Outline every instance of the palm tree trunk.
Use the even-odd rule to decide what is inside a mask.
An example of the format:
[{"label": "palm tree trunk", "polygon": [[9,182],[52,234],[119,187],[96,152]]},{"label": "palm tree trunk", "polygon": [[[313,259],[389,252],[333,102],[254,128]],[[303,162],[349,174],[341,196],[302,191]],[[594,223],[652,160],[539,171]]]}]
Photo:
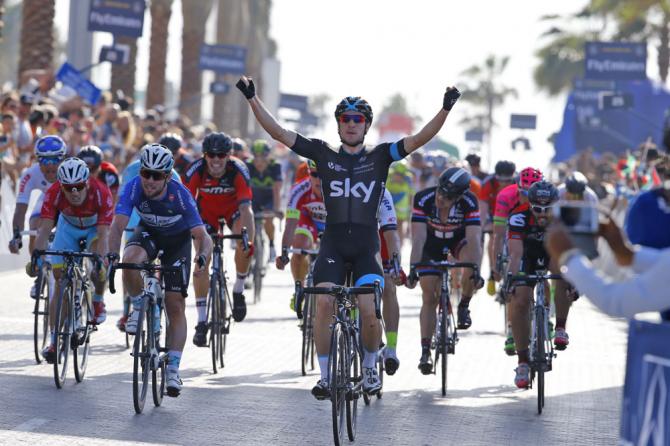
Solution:
[{"label": "palm tree trunk", "polygon": [[670,61],[670,15],[668,12],[664,12],[663,21],[660,27],[659,34],[660,42],[658,48],[658,60],[657,58],[659,73],[662,83],[666,83]]},{"label": "palm tree trunk", "polygon": [[19,66],[19,80],[22,72],[31,69],[44,69],[52,67],[53,59],[54,44],[53,25],[55,13],[55,0],[24,0],[23,4],[21,36],[21,42]]},{"label": "palm tree trunk", "polygon": [[123,65],[119,64],[113,64],[111,74],[111,85],[110,89],[114,95],[120,89],[126,97],[134,98],[135,94],[135,81],[136,69],[137,47],[137,40],[135,37],[127,36],[115,36],[115,43],[128,45],[130,49],[129,62]]},{"label": "palm tree trunk", "polygon": [[[219,0],[217,18],[217,43],[221,44],[245,46],[249,25],[249,12],[245,3],[238,0]],[[240,111],[247,106],[243,97],[233,88],[228,94],[215,96],[214,101],[213,120],[219,129],[231,133],[236,136],[240,135]],[[237,79],[237,75],[227,74],[217,74],[217,81],[223,81],[233,86]]]},{"label": "palm tree trunk", "polygon": [[146,108],[148,109],[156,105],[165,103],[165,84],[166,80],[165,76],[168,41],[168,27],[171,15],[171,8],[173,0],[152,0],[151,5],[151,19],[152,17],[149,62],[149,73],[147,91]]},{"label": "palm tree trunk", "polygon": [[199,122],[201,118],[201,106],[202,74],[198,66],[200,47],[204,41],[205,25],[214,0],[182,0],[183,29],[182,40],[182,70],[180,96],[180,113],[186,115],[194,122]]}]

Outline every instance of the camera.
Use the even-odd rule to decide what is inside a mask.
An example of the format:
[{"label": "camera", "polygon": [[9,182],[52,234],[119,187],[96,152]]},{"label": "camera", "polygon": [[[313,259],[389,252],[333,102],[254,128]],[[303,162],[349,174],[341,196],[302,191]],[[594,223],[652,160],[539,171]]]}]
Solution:
[{"label": "camera", "polygon": [[554,208],[554,217],[563,223],[569,233],[572,240],[576,247],[590,259],[594,259],[598,256],[597,245],[597,238],[599,227],[599,212],[597,207],[583,202],[567,201],[559,201]]}]

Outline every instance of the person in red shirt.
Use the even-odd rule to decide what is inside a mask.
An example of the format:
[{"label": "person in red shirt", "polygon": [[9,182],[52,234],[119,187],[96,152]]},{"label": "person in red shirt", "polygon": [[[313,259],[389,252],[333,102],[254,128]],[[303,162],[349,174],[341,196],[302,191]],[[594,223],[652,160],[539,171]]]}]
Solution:
[{"label": "person in red shirt", "polygon": [[[222,132],[213,132],[206,136],[202,143],[204,157],[194,162],[187,170],[185,176],[185,184],[195,199],[204,222],[210,227],[210,231],[215,232],[219,230],[219,219],[224,218],[227,225],[234,234],[241,234],[242,228],[247,227],[249,241],[254,240],[254,219],[251,207],[252,195],[248,170],[244,162],[232,156],[233,143],[230,137]],[[235,256],[235,262],[237,274],[233,289],[233,302],[232,315],[236,322],[240,322],[246,317],[246,305],[243,293],[245,279],[248,274],[254,245],[244,253],[242,242],[238,242]],[[196,307],[198,311],[198,322],[193,340],[195,345],[202,347],[207,346],[206,299],[209,288],[209,279],[207,275],[193,276],[196,298]]]},{"label": "person in red shirt", "polygon": [[[484,179],[478,196],[479,200],[480,213],[482,221],[482,232],[491,234],[486,249],[489,259],[489,265],[495,265],[495,260],[493,253],[492,233],[493,231],[493,214],[495,209],[498,192],[504,188],[514,183],[516,166],[512,161],[498,161],[495,166],[495,173],[489,176]],[[493,268],[491,268],[491,273],[488,280],[487,287],[487,291],[489,295],[495,295],[495,282],[493,279]]]},{"label": "person in red shirt", "polygon": [[[35,249],[42,250],[46,248],[51,230],[56,226],[55,237],[50,247],[54,250],[65,250],[80,251],[79,240],[86,239],[91,251],[102,256],[107,252],[109,228],[113,217],[113,201],[109,188],[97,179],[90,176],[90,172],[85,162],[78,158],[68,158],[62,162],[58,169],[57,180],[46,192],[40,215],[41,219],[35,244]],[[100,324],[107,318],[103,298],[105,283],[104,270],[93,272],[91,278],[95,288],[93,303],[95,323]],[[59,295],[60,279],[63,265],[62,257],[51,256],[50,260],[55,278],[55,296]],[[54,320],[50,318],[51,342],[42,353],[49,364],[54,362],[56,355],[54,345]],[[50,301],[49,315],[56,314],[57,298]],[[27,269],[29,275],[37,274],[28,264]]]}]

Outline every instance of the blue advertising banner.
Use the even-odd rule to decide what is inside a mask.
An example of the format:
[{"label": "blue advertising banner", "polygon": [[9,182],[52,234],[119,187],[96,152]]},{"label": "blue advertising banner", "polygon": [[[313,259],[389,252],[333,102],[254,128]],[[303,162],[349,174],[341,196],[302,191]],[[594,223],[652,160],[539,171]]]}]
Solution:
[{"label": "blue advertising banner", "polygon": [[292,94],[287,94],[281,93],[280,96],[279,107],[297,110],[303,112],[307,110],[308,106],[308,100],[307,96]]},{"label": "blue advertising banner", "polygon": [[142,36],[145,9],[146,7],[145,0],[91,0],[88,24],[88,31],[98,31],[109,32],[115,35],[121,35],[139,38]]},{"label": "blue advertising banner", "polygon": [[246,70],[245,60],[246,61],[247,48],[239,46],[229,45],[213,45],[203,44],[200,49],[199,62],[199,68],[202,70],[211,70],[223,74],[229,73],[236,74],[244,74]]},{"label": "blue advertising banner", "polygon": [[100,89],[82,75],[80,71],[65,61],[56,74],[56,79],[76,91],[76,93],[91,105],[95,105],[100,97],[101,93]]},{"label": "blue advertising banner", "polygon": [[670,324],[666,323],[661,324],[632,320],[629,327],[628,350],[620,435],[620,444],[641,445],[670,445],[670,341]]},{"label": "blue advertising banner", "polygon": [[215,94],[225,94],[229,92],[230,88],[229,84],[226,83],[221,81],[213,81],[210,85],[210,93]]},{"label": "blue advertising banner", "polygon": [[480,129],[474,129],[466,131],[465,136],[465,141],[472,142],[483,142],[484,138],[484,131]]},{"label": "blue advertising banner", "polygon": [[516,114],[511,114],[510,119],[510,128],[517,129],[536,129],[537,115]]},{"label": "blue advertising banner", "polygon": [[647,50],[646,43],[601,42],[600,42],[587,42],[585,45],[585,77],[591,79],[630,80],[641,80],[647,78],[646,73]]}]

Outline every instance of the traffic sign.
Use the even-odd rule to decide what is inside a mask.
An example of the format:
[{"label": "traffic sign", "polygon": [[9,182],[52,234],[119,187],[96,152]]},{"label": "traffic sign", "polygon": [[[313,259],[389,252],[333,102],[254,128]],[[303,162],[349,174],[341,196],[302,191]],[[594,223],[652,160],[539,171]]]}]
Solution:
[{"label": "traffic sign", "polygon": [[535,129],[536,127],[537,115],[515,114],[511,114],[510,121],[510,128],[521,129]]},{"label": "traffic sign", "polygon": [[202,70],[211,70],[223,74],[229,73],[234,74],[244,74],[246,71],[246,59],[247,49],[246,47],[231,45],[213,45],[203,44],[200,49],[199,62],[199,68]]}]

